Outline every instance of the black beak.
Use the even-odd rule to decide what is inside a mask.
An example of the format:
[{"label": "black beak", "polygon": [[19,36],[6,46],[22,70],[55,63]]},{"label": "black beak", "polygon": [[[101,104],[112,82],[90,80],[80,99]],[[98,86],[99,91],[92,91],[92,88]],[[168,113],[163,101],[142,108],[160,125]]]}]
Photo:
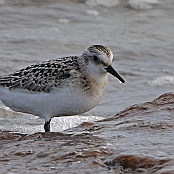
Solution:
[{"label": "black beak", "polygon": [[108,72],[119,79],[121,81],[119,82],[125,83],[125,80],[115,71],[111,65],[110,65],[106,68],[105,68],[107,71]]}]

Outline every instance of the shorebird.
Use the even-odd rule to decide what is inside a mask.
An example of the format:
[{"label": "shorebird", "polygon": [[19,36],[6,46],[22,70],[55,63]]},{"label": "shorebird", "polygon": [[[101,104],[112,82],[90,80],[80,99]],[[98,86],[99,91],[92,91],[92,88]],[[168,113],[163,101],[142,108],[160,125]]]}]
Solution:
[{"label": "shorebird", "polygon": [[50,122],[53,117],[68,116],[76,115],[84,113],[90,110],[96,106],[101,99],[106,89],[108,82],[108,73],[109,73],[118,78],[120,82],[125,83],[124,79],[115,71],[111,65],[113,59],[113,55],[111,51],[108,47],[100,45],[92,45],[84,51],[81,56],[72,56],[60,58],[53,60],[44,61],[40,63],[29,66],[6,76],[0,77],[0,100],[7,106],[14,111],[32,114],[40,117],[46,120],[44,126],[45,132],[50,132]]}]

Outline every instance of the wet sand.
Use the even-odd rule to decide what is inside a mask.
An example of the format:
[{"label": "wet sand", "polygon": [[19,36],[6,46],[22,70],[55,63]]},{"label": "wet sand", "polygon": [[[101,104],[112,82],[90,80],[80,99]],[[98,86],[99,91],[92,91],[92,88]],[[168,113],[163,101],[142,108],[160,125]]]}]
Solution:
[{"label": "wet sand", "polygon": [[85,173],[128,173],[133,174],[137,173],[146,174],[174,174],[174,151],[173,147],[174,141],[173,137],[174,127],[174,121],[173,117],[174,113],[174,93],[166,93],[151,102],[147,102],[142,104],[134,105],[117,114],[113,117],[108,118],[104,120],[93,122],[85,122],[75,128],[69,129],[61,133],[57,132],[47,133],[40,132],[32,134],[25,134],[2,131],[0,133],[0,165],[1,173],[72,173],[76,174]]}]

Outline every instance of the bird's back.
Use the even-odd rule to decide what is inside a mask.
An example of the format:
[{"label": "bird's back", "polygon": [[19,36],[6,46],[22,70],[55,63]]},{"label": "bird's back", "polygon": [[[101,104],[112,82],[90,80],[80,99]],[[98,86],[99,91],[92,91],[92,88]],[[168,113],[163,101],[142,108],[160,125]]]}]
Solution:
[{"label": "bird's back", "polygon": [[25,89],[31,92],[49,92],[53,89],[57,87],[61,87],[62,83],[67,79],[72,77],[76,70],[77,74],[79,70],[79,66],[77,62],[78,57],[74,56],[70,56],[72,57],[66,57],[53,60],[46,61],[36,64],[32,65],[8,75],[3,77],[0,77],[0,86],[8,88],[9,90],[24,89]]}]

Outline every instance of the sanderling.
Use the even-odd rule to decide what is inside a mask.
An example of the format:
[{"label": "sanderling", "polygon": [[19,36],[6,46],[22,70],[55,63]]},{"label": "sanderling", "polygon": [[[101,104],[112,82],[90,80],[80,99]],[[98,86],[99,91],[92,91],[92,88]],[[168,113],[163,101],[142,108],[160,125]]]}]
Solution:
[{"label": "sanderling", "polygon": [[46,132],[50,132],[50,122],[53,117],[68,116],[76,115],[81,114],[90,110],[97,105],[106,89],[108,82],[108,72],[119,79],[121,83],[125,83],[122,77],[111,67],[113,55],[110,49],[104,46],[100,45],[93,45],[86,49],[81,56],[72,56],[60,58],[54,60],[50,60],[29,66],[6,76],[0,77],[0,99],[4,104],[10,108],[15,111],[32,114],[38,116],[46,120],[45,121],[44,128]]}]

